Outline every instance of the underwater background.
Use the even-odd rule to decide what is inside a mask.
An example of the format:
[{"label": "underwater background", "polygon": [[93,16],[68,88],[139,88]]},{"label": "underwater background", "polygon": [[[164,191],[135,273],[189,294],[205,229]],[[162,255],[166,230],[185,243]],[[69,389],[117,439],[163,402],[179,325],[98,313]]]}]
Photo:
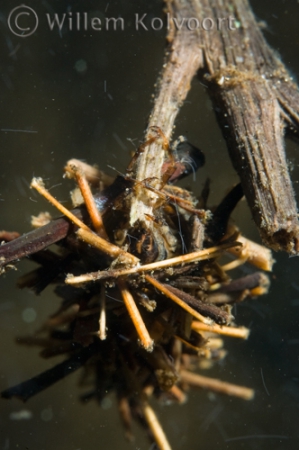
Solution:
[{"label": "underwater background", "polygon": [[[1,0],[0,12],[0,229],[23,232],[30,231],[30,216],[46,210],[56,213],[45,201],[28,187],[33,176],[42,176],[57,198],[68,201],[73,182],[62,179],[64,163],[71,158],[83,159],[112,175],[125,170],[133,150],[143,138],[155,91],[155,85],[163,64],[166,30],[136,30],[134,26],[135,14],[162,17],[163,2],[87,1],[27,1],[26,5],[35,10],[40,21],[37,30],[26,38],[17,36],[7,27],[7,17],[18,2]],[[252,332],[247,342],[225,339],[228,356],[204,374],[256,389],[255,399],[250,402],[200,391],[190,391],[188,401],[184,406],[154,404],[173,449],[270,449],[297,450],[299,439],[298,415],[299,409],[299,259],[282,253],[274,253],[275,262],[269,295],[237,305],[234,311],[238,325],[248,326]],[[17,400],[0,400],[0,450],[20,449],[39,450],[92,450],[96,448],[149,449],[150,445],[140,428],[135,427],[136,440],[133,444],[126,441],[118,415],[116,400],[111,394],[99,405],[94,402],[82,405],[77,397],[84,392],[77,386],[81,373],[75,373],[23,404]],[[59,305],[59,300],[48,287],[38,298],[28,290],[17,290],[16,283],[18,277],[34,267],[33,263],[21,262],[17,272],[10,271],[0,279],[0,391],[21,382],[55,365],[59,360],[41,360],[38,349],[16,345],[16,337],[33,333]],[[217,204],[238,178],[232,166],[205,87],[194,78],[191,90],[176,122],[174,138],[182,134],[206,153],[206,165],[197,174],[195,180],[190,177],[181,183],[199,194],[207,177],[211,179],[210,205]],[[283,1],[253,0],[251,4],[268,42],[277,51],[295,79],[299,82],[299,29],[298,25],[299,3],[294,0]],[[91,16],[124,18],[124,30],[99,31],[50,28],[45,16],[71,12],[87,13]],[[234,213],[236,222],[247,237],[260,240],[245,200]],[[295,190],[298,194],[299,170],[298,143],[286,139],[286,151]]]}]

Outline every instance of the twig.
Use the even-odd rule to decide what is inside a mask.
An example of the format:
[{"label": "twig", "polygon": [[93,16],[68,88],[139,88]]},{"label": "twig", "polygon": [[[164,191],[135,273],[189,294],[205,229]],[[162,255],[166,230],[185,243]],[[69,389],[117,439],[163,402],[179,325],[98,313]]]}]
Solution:
[{"label": "twig", "polygon": [[115,245],[110,243],[101,237],[93,233],[88,226],[69,210],[66,208],[50,194],[48,190],[44,187],[43,182],[40,178],[33,178],[31,183],[31,187],[35,189],[43,196],[54,206],[77,226],[79,227],[77,232],[77,236],[82,240],[104,252],[112,257],[120,257],[121,260],[130,263],[136,263],[140,260],[134,256]]},{"label": "twig", "polygon": [[[247,0],[165,0],[170,19],[174,17],[180,22],[185,21],[180,30],[173,27],[168,37],[171,45],[161,78],[155,104],[150,118],[146,136],[149,136],[151,126],[159,125],[170,140],[175,119],[181,105],[187,94],[192,78],[200,68],[200,76],[209,87],[210,94],[219,112],[218,118],[228,143],[232,159],[241,179],[242,185],[256,223],[265,242],[275,249],[281,249],[297,255],[299,251],[299,226],[294,195],[287,167],[283,141],[283,129],[285,124],[289,126],[291,131],[299,129],[299,95],[298,90],[283,64],[267,44],[251,11]],[[135,178],[140,181],[150,178],[161,172],[165,153],[159,149],[159,143],[155,142],[146,149],[135,170]],[[130,221],[132,226],[139,218],[146,224],[146,214],[151,214],[157,198],[153,192],[145,201],[145,191],[141,188],[133,200]],[[195,17],[201,25],[207,16],[214,24],[214,29],[207,31],[201,26],[191,32],[185,25],[190,17]],[[154,226],[148,222],[149,228]]]},{"label": "twig", "polygon": [[[78,285],[83,283],[111,278],[115,278],[127,275],[166,268],[181,264],[195,262],[215,258],[223,254],[223,250],[240,245],[238,242],[228,242],[206,249],[160,261],[130,268],[100,271],[82,275],[76,276],[68,274],[65,281],[67,284]],[[80,229],[77,233],[79,236],[85,234],[85,230]],[[86,237],[89,238],[90,233],[86,233]],[[94,235],[91,239],[98,238],[98,237]],[[131,256],[128,252],[123,252]]]},{"label": "twig", "polygon": [[81,166],[74,162],[70,163],[69,161],[65,168],[66,175],[70,178],[74,177],[76,180],[92,222],[94,228],[97,233],[104,239],[109,240],[103,224],[102,217],[98,209],[86,176]]},{"label": "twig", "polygon": [[168,442],[167,438],[157,417],[154,411],[150,406],[149,404],[144,402],[142,406],[142,411],[145,419],[155,439],[160,450],[171,450],[170,444]]},{"label": "twig", "polygon": [[211,324],[211,319],[205,317],[196,311],[179,298],[178,296],[174,294],[166,288],[163,284],[159,282],[154,278],[149,276],[150,275],[145,275],[145,279],[151,284],[155,287],[166,296],[179,305],[179,306],[190,314],[197,319],[205,324]]},{"label": "twig", "polygon": [[[0,246],[0,268],[4,267],[11,262],[36,253],[68,236],[72,232],[73,227],[70,221],[67,217],[61,217],[51,221],[47,224]],[[112,185],[98,193],[94,196],[97,207],[102,215],[109,207],[118,197],[123,195],[124,190],[132,187],[132,182],[121,177],[117,177]],[[83,221],[88,221],[88,217],[85,207],[80,208],[76,208],[71,211],[67,211],[80,220],[80,224]]]},{"label": "twig", "polygon": [[203,331],[215,333],[219,334],[238,338],[247,339],[249,335],[250,332],[248,328],[242,327],[236,327],[220,326],[216,324],[210,325],[195,321],[194,320],[191,326],[193,330],[198,332]]},{"label": "twig", "polygon": [[147,351],[151,352],[153,349],[154,343],[150,336],[142,318],[133,297],[128,288],[124,280],[119,280],[118,283],[119,288],[126,307],[134,325],[140,339],[141,344]]},{"label": "twig", "polygon": [[97,351],[97,347],[94,345],[90,345],[89,347],[81,349],[81,350],[68,359],[48,370],[22,383],[7,389],[1,393],[2,398],[9,398],[16,397],[25,402],[32,397],[65,377],[83,366],[93,355]]},{"label": "twig", "polygon": [[251,400],[254,396],[254,392],[252,389],[225,382],[220,380],[202,376],[185,370],[180,371],[180,378],[181,382],[186,383],[192,386],[212,390],[217,392],[239,397],[246,400]]},{"label": "twig", "polygon": [[202,314],[202,315],[210,317],[211,319],[220,324],[228,324],[230,321],[232,316],[226,311],[222,310],[214,305],[203,302],[197,298],[194,297],[187,293],[168,284],[163,284],[167,289],[189,305],[190,306]]},{"label": "twig", "polygon": [[[172,41],[170,52],[164,67],[153,109],[150,116],[146,134],[147,141],[151,135],[151,128],[154,126],[159,126],[168,140],[171,138],[175,120],[181,106],[186,97],[191,85],[191,81],[202,63],[201,59],[202,55],[197,51],[198,45],[195,34],[185,29],[176,32],[176,35]],[[138,159],[138,164],[136,164],[134,178],[138,181],[143,181],[149,178],[157,177],[157,174],[162,174],[162,168],[165,157],[165,152],[161,148],[161,142],[155,142],[144,149],[143,157]],[[158,196],[141,188],[136,192],[136,196],[132,200],[130,222],[132,226],[138,219],[147,224],[149,228],[153,228],[153,224],[146,220],[146,214],[151,216]],[[181,5],[181,12],[186,17],[192,17],[192,12],[188,6]]]}]

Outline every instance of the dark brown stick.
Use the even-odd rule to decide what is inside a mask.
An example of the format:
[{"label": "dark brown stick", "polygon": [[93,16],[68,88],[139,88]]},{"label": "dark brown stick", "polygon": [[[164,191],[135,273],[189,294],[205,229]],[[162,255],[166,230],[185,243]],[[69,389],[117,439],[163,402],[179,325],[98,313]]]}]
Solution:
[{"label": "dark brown stick", "polygon": [[[72,231],[74,227],[66,217],[60,217],[53,220],[47,224],[5,244],[0,247],[0,270],[8,264],[22,258],[29,256],[42,250],[53,244],[62,240]],[[112,184],[102,191],[96,194],[94,198],[98,209],[103,214],[111,204],[119,195],[123,194],[124,190],[132,186],[132,182],[122,177],[118,176]],[[88,220],[88,216],[85,206],[72,210],[72,213],[81,220]]]},{"label": "dark brown stick", "polygon": [[[265,242],[273,248],[287,251],[294,254],[299,253],[299,226],[294,195],[284,153],[283,131],[284,123],[294,129],[299,127],[299,93],[290,76],[280,60],[267,44],[251,11],[247,0],[166,0],[167,10],[173,27],[169,35],[170,49],[162,75],[159,90],[148,126],[159,124],[168,138],[170,138],[175,118],[186,95],[192,78],[198,69],[200,76],[209,87],[210,94],[219,111],[218,118],[228,143],[232,159],[241,179],[242,185],[256,223]],[[160,172],[163,161],[163,154],[155,144],[147,149],[141,164],[136,170],[136,178],[142,180]],[[149,214],[154,200],[142,207],[143,193],[141,192],[132,205],[131,224],[140,216],[139,212]],[[189,17],[197,18],[200,26],[191,32],[187,26]],[[211,21],[204,24],[214,23],[214,28],[209,31],[204,29],[202,25],[207,17]],[[174,25],[173,17],[183,25],[179,31]]]},{"label": "dark brown stick", "polygon": [[168,284],[162,284],[170,291],[183,300],[187,304],[206,317],[209,317],[217,323],[220,324],[227,324],[231,321],[232,317],[230,314],[225,311],[218,308],[211,304],[205,303],[200,300],[181,290],[175,287]]},{"label": "dark brown stick", "polygon": [[14,397],[16,397],[25,402],[33,396],[37,394],[82,367],[86,362],[97,350],[97,349],[93,344],[88,347],[82,349],[76,354],[52,368],[26,381],[5,390],[1,394],[2,398],[8,399]]},{"label": "dark brown stick", "polygon": [[299,93],[290,76],[280,60],[269,47],[264,39],[246,0],[229,2],[202,1],[201,14],[214,14],[213,18],[231,15],[237,19],[240,28],[230,31],[224,29],[217,33],[201,33],[204,43],[204,51],[209,75],[201,73],[210,83],[210,90],[215,103],[220,106],[221,112],[218,117],[228,143],[232,159],[241,179],[244,191],[264,241],[275,249],[282,249],[294,254],[299,251],[297,210],[284,152],[283,130],[288,114],[293,122],[299,124],[298,115]]},{"label": "dark brown stick", "polygon": [[214,18],[232,16],[239,22],[240,28],[230,31],[224,29],[217,33],[201,33],[204,45],[204,52],[209,76],[201,75],[210,80],[210,89],[215,102],[221,109],[219,120],[223,127],[224,134],[227,139],[232,159],[241,179],[243,188],[263,240],[274,249],[282,249],[295,254],[299,251],[299,230],[296,205],[285,157],[283,137],[283,130],[286,114],[299,126],[298,113],[299,93],[290,76],[280,60],[267,44],[263,36],[246,0],[224,1],[201,1],[200,16],[207,15]]}]

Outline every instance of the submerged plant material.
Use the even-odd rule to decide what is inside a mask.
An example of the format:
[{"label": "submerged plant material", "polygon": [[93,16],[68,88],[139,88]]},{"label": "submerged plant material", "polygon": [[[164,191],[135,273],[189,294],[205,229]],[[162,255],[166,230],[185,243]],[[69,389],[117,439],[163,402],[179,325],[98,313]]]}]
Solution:
[{"label": "submerged plant material", "polygon": [[[70,211],[53,198],[40,179],[34,179],[31,185],[60,210],[64,216],[53,220],[45,213],[34,219],[35,230],[22,237],[2,232],[2,240],[8,242],[0,247],[0,262],[3,272],[17,260],[26,256],[38,263],[39,267],[19,280],[19,287],[29,287],[39,294],[50,284],[55,284],[55,293],[62,299],[61,306],[33,336],[18,338],[20,344],[42,346],[41,356],[45,358],[65,355],[65,360],[49,370],[3,392],[1,397],[8,398],[15,396],[25,401],[79,368],[83,368],[80,384],[85,389],[82,401],[94,399],[101,402],[108,393],[115,392],[122,421],[128,438],[132,438],[132,421],[136,420],[144,427],[149,437],[163,450],[172,448],[150,403],[152,396],[167,402],[185,403],[187,390],[193,386],[250,400],[254,394],[252,389],[203,376],[200,372],[225,356],[221,335],[247,339],[250,330],[235,325],[231,310],[233,303],[267,292],[269,278],[260,270],[232,280],[228,271],[247,261],[262,270],[270,271],[273,263],[271,253],[265,248],[242,237],[238,229],[229,222],[230,214],[243,195],[240,185],[234,187],[212,212],[206,208],[207,196],[196,199],[192,193],[172,184],[199,167],[204,163],[203,153],[183,140],[178,141],[174,150],[170,149],[167,139],[158,127],[152,127],[148,140],[138,149],[124,176],[118,176],[112,181],[101,172],[76,160],[69,161],[65,169],[66,175],[76,179],[82,198],[82,205]],[[145,148],[153,142],[160,143],[164,158],[162,173],[142,180],[135,177]],[[142,211],[136,218],[136,198],[145,205]],[[228,263],[222,263],[224,255],[231,255]],[[91,187],[101,187],[92,195]],[[58,248],[47,248],[56,243]]]}]

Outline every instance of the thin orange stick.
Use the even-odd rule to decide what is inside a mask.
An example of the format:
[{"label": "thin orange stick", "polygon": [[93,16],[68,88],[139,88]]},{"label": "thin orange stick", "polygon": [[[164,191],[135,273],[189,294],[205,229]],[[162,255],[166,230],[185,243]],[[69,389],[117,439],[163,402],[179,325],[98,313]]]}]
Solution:
[{"label": "thin orange stick", "polygon": [[78,276],[73,276],[72,274],[68,274],[65,282],[73,285],[85,283],[91,281],[102,280],[110,278],[115,278],[126,275],[148,271],[156,270],[181,264],[195,262],[217,257],[221,255],[223,251],[234,246],[241,245],[237,242],[232,243],[228,243],[202,250],[168,259],[127,269],[111,270],[94,272]]},{"label": "thin orange stick", "polygon": [[33,178],[30,187],[35,189],[44,197],[55,207],[63,214],[67,217],[76,225],[80,228],[91,231],[87,225],[86,225],[66,208],[58,201],[54,198],[44,186],[43,180],[40,178]]},{"label": "thin orange stick", "polygon": [[170,445],[159,421],[154,411],[150,406],[149,404],[144,402],[142,405],[142,411],[145,419],[153,435],[159,449],[162,450],[171,450],[171,446]]},{"label": "thin orange stick", "polygon": [[107,241],[94,233],[90,230],[86,230],[81,228],[76,233],[79,238],[80,239],[94,247],[97,248],[110,256],[114,258],[121,257],[122,262],[126,262],[132,264],[137,264],[139,261],[139,259],[133,255],[123,250],[119,247]]},{"label": "thin orange stick", "polygon": [[244,327],[236,327],[220,326],[216,324],[209,325],[201,323],[201,322],[194,321],[191,325],[191,327],[194,331],[198,332],[202,331],[206,332],[210,332],[223,335],[239,338],[243,339],[247,339],[249,335],[250,331],[248,328]]},{"label": "thin orange stick", "polygon": [[118,280],[118,286],[120,290],[123,299],[126,307],[130,316],[135,327],[141,342],[141,344],[146,350],[150,352],[153,350],[154,342],[151,338],[146,327],[138,309],[131,293],[128,289],[126,284],[124,280]]},{"label": "thin orange stick", "polygon": [[108,242],[104,239],[99,236],[95,235],[90,228],[79,219],[70,211],[66,208],[50,194],[48,190],[44,187],[43,182],[41,178],[33,178],[31,183],[31,187],[35,189],[63,214],[70,219],[73,223],[79,227],[78,236],[83,240],[94,246],[105,253],[114,258],[121,255],[126,259],[132,262],[136,262],[140,260],[129,253],[124,251],[119,247]]},{"label": "thin orange stick", "polygon": [[177,335],[174,335],[175,338],[179,340],[185,345],[191,349],[197,352],[203,351],[202,350],[202,348],[197,347],[190,343],[184,339]]},{"label": "thin orange stick", "polygon": [[206,324],[211,324],[212,320],[209,318],[203,316],[188,305],[184,302],[181,299],[171,292],[162,284],[154,278],[148,275],[145,275],[145,279],[154,286],[161,292],[177,304],[183,309],[189,313],[194,317],[200,321]]},{"label": "thin orange stick", "polygon": [[221,269],[226,272],[234,269],[246,263],[247,262],[247,258],[239,258],[221,266]]},{"label": "thin orange stick", "polygon": [[81,192],[83,198],[90,217],[94,228],[97,233],[103,238],[107,240],[108,238],[101,216],[97,208],[88,182],[83,171],[79,166],[73,162],[68,164],[65,168],[67,175],[75,178]]},{"label": "thin orange stick", "polygon": [[181,382],[186,383],[192,386],[207,389],[221,393],[238,397],[247,400],[251,400],[254,396],[254,390],[246,387],[233,384],[209,377],[205,377],[185,370],[181,370],[180,374],[180,378]]}]

